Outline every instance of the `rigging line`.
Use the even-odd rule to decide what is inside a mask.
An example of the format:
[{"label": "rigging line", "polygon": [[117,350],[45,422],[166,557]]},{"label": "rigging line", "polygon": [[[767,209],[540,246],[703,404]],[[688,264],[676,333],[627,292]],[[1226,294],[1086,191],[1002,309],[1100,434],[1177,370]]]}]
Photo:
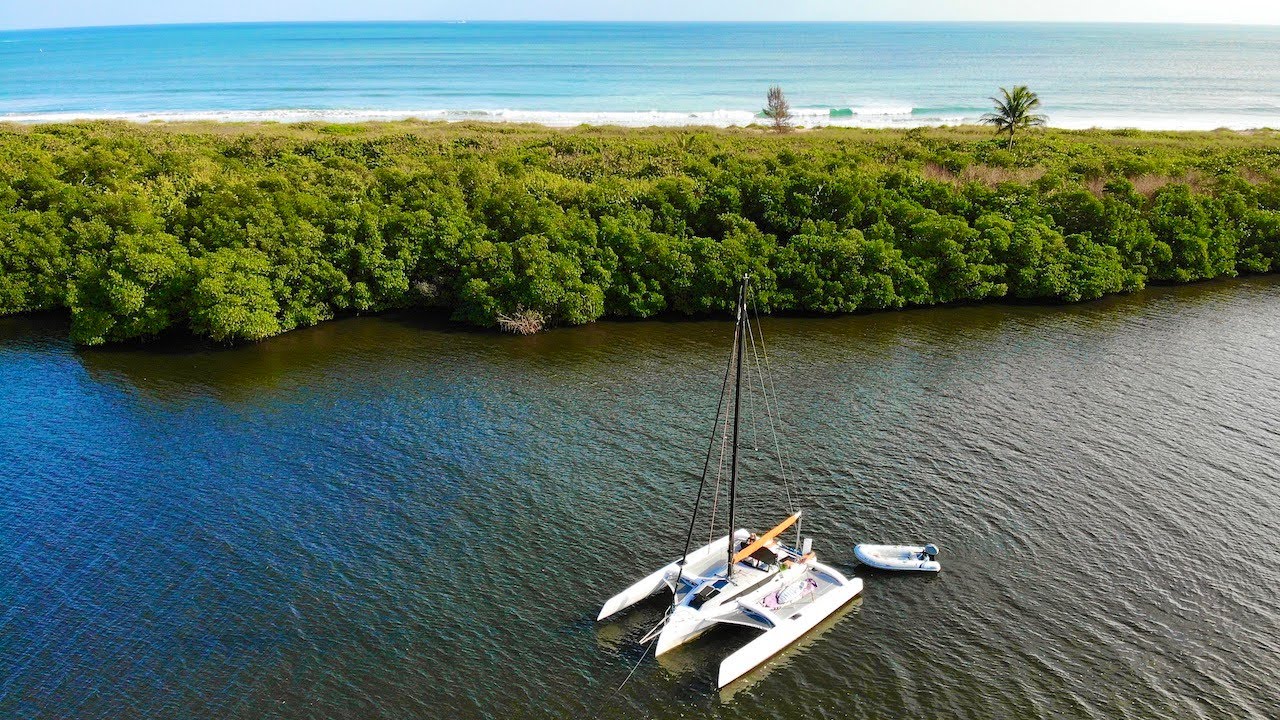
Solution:
[{"label": "rigging line", "polygon": [[[693,512],[691,517],[685,545],[679,565],[676,586],[678,588],[691,543],[697,517],[701,504],[712,452],[715,444],[715,430],[719,423],[719,416],[725,401],[732,362],[726,366],[717,412],[717,418],[711,435]],[[717,491],[719,483],[717,479]]]},{"label": "rigging line", "polygon": [[743,337],[744,327],[748,316],[747,295],[750,275],[744,274],[738,302],[735,335],[735,352],[737,361],[735,385],[732,457],[730,472],[728,523],[729,542],[727,542],[727,558],[725,576],[727,580],[732,581],[734,572],[734,558],[733,535],[736,531],[736,521],[735,510],[737,493],[736,488],[739,464],[741,392],[745,342]]},{"label": "rigging line", "polygon": [[[767,418],[773,441],[787,500],[787,506],[790,512],[794,513],[796,509],[790,487],[793,478],[789,477],[788,468],[779,438],[774,416],[779,414],[778,402],[775,391],[771,407],[769,393],[766,387],[766,376],[767,352],[764,353],[765,363],[761,363],[761,357],[756,344],[755,331],[749,335],[753,354],[756,361],[757,372],[764,401]],[[764,340],[762,328],[759,328],[759,320],[758,309],[753,296],[753,308],[756,308],[757,318],[757,331],[760,337],[759,350],[764,351]],[[770,375],[768,384],[772,385],[772,379]]]},{"label": "rigging line", "polygon": [[[759,380],[762,394],[765,398],[765,405],[776,456],[778,460],[785,487],[788,493],[788,502],[793,512],[795,508],[790,498],[790,484],[794,479],[794,468],[788,461],[787,456],[779,437],[777,425],[781,423],[779,401],[776,395],[770,398],[766,385],[766,376],[753,339],[752,350],[756,355]],[[760,331],[760,342],[763,347],[763,331]]]},{"label": "rigging line", "polygon": [[[719,493],[724,480],[725,472],[725,462],[728,455],[729,434],[731,414],[726,404],[723,409],[723,415],[717,414],[717,421],[720,425],[721,441],[716,480],[713,497],[713,506],[708,529],[708,545],[714,541],[716,520],[718,516],[718,507]],[[740,338],[737,326],[735,325],[734,341],[731,348],[729,373],[736,372],[741,361],[737,351]],[[722,392],[727,393],[727,377]],[[732,483],[729,491],[732,493]],[[727,530],[731,534],[733,529]]]},{"label": "rigging line", "polygon": [[[753,391],[752,385],[749,384],[748,391],[746,397],[747,408],[746,412],[751,422],[751,428],[752,448],[754,452],[759,452],[759,432],[757,420],[757,414],[755,406],[755,395]],[[743,320],[750,338],[753,332],[750,326],[750,318],[749,315]],[[751,369],[748,362],[747,371],[749,383],[750,383]],[[767,398],[765,398],[765,413],[769,413]],[[754,351],[754,339],[752,336],[751,340]]]},{"label": "rigging line", "polygon": [[708,533],[708,544],[712,543],[714,536],[714,529],[717,516],[719,493],[724,473],[724,462],[727,451],[728,435],[728,415],[726,412],[722,426],[718,416],[717,423],[721,438],[720,449],[720,454],[717,467],[717,474],[713,494],[713,502]]},{"label": "rigging line", "polygon": [[[769,386],[773,391],[773,399],[775,411],[780,415],[778,395],[774,382],[763,333],[761,328],[760,337],[760,350],[763,355],[764,367],[763,377],[767,377]],[[800,547],[802,543],[802,528],[803,518],[796,523],[796,546]],[[783,472],[784,484],[788,497],[788,502],[791,503],[790,484],[784,467]],[[778,452],[780,465],[787,454],[777,445],[776,430],[775,431],[775,446]],[[816,449],[802,437],[798,438],[809,448],[812,453],[817,454]],[[758,321],[759,315],[758,305],[754,296],[752,306],[755,311]],[[789,462],[793,480],[795,472],[795,462]],[[795,512],[794,504],[790,509]],[[788,461],[792,459],[787,455]]]},{"label": "rigging line", "polygon": [[[763,356],[763,370],[761,374],[762,391],[767,396],[772,395],[773,412],[780,424],[781,420],[780,406],[777,392],[772,373],[763,332],[760,331],[760,351]],[[790,479],[795,480],[795,468],[794,463],[790,463]],[[787,453],[777,445],[780,462]],[[753,305],[758,319],[759,311],[753,297]],[[768,390],[763,389],[766,378],[768,382]],[[777,441],[775,427],[775,443]]]},{"label": "rigging line", "polygon": [[790,481],[773,417],[776,408],[771,407],[764,385],[763,371],[759,359],[754,333],[750,336],[752,352],[755,357],[757,373],[765,406],[766,417],[772,437],[775,451],[775,455],[780,467],[780,474],[787,500],[787,508],[793,513],[795,509],[790,487]]},{"label": "rigging line", "polygon": [[[708,528],[708,545],[714,541],[716,520],[718,516],[718,506],[719,494],[724,478],[724,468],[729,438],[729,426],[730,416],[726,406],[722,416],[718,413],[716,421],[720,434],[720,454],[718,459],[716,481],[713,492],[713,505]],[[729,373],[736,367],[736,355],[731,351],[731,363]],[[727,385],[722,391],[727,393]]]}]

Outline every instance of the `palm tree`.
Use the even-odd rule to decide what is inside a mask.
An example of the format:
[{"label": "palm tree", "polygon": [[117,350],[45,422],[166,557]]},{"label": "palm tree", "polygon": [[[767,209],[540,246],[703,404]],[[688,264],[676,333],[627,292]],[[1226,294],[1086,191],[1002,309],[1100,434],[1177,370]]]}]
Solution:
[{"label": "palm tree", "polygon": [[1032,92],[1024,85],[1019,85],[1010,90],[1001,87],[1002,99],[994,97],[990,98],[994,103],[994,112],[985,114],[981,119],[982,123],[995,126],[997,134],[1008,133],[1008,148],[1013,149],[1014,135],[1017,130],[1044,125],[1047,119],[1045,115],[1037,114],[1033,112],[1040,107],[1040,101],[1036,93]]}]

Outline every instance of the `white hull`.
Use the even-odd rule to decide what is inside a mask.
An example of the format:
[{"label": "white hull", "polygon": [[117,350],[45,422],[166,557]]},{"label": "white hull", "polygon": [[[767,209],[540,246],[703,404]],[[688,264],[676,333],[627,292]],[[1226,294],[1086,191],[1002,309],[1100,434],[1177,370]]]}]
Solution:
[{"label": "white hull", "polygon": [[874,568],[895,571],[907,571],[940,572],[941,566],[938,561],[920,557],[925,551],[924,546],[859,544],[854,547],[855,556],[863,563]]},{"label": "white hull", "polygon": [[760,665],[798,640],[829,616],[854,599],[863,590],[863,581],[858,578],[847,579],[845,585],[835,587],[808,605],[781,620],[777,625],[726,658],[720,665],[717,685],[722,688]]},{"label": "white hull", "polygon": [[[768,630],[771,626],[767,620],[743,612],[744,608],[750,608],[768,593],[776,591],[786,583],[802,579],[804,568],[798,567],[791,570],[782,572],[750,574],[743,568],[735,583],[726,586],[724,595],[695,609],[687,601],[687,597],[675,606],[658,639],[655,655],[660,655],[697,637],[720,623],[738,624]],[[723,576],[723,565],[721,565],[721,579]],[[735,593],[739,590],[744,590],[740,595]]]},{"label": "white hull", "polygon": [[[598,619],[605,619],[669,587],[675,591],[675,604],[658,631],[654,655],[660,656],[692,640],[719,624],[736,624],[763,630],[763,634],[725,659],[719,667],[718,684],[721,688],[785,649],[857,596],[863,589],[862,579],[847,577],[810,557],[790,549],[790,565],[782,569],[776,566],[763,569],[739,561],[730,580],[725,578],[728,535],[689,554],[682,574],[676,561],[655,571],[605,602]],[[677,574],[682,578],[677,589]]]},{"label": "white hull", "polygon": [[[603,620],[640,602],[666,588],[673,590],[676,577],[679,573],[679,559],[657,570],[611,598],[604,604],[596,620]],[[728,535],[721,538],[690,553],[686,561],[686,567],[689,572],[695,572],[705,565],[709,559],[722,557],[727,551]]]}]

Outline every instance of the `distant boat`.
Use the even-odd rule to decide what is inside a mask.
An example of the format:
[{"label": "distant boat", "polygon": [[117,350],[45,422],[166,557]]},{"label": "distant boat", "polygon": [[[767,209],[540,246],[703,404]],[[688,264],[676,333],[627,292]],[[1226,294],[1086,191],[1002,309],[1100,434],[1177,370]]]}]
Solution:
[{"label": "distant boat", "polygon": [[[729,476],[727,534],[691,551],[690,546],[702,503],[711,456],[710,448],[682,557],[649,574],[607,601],[597,617],[601,621],[669,587],[674,599],[662,622],[640,641],[646,643],[656,639],[655,655],[662,655],[724,622],[764,630],[763,634],[721,661],[717,685],[725,686],[778,653],[858,595],[864,586],[860,578],[848,578],[832,567],[820,563],[810,550],[811,539],[800,540],[801,511],[796,511],[773,528],[759,535],[735,528],[740,423],[745,347],[750,343],[754,355],[763,349],[763,338],[748,311],[749,278],[744,276],[739,292],[733,348],[720,398],[723,407],[731,370],[734,374],[731,458]],[[765,363],[755,363],[771,430],[773,402]],[[780,540],[783,533],[794,525],[796,529],[796,546],[787,546]],[[779,444],[775,442],[783,483],[787,482]],[[722,459],[727,439],[727,427],[720,432]],[[714,502],[710,522],[714,534]],[[716,424],[721,428],[721,414],[718,410]]]}]

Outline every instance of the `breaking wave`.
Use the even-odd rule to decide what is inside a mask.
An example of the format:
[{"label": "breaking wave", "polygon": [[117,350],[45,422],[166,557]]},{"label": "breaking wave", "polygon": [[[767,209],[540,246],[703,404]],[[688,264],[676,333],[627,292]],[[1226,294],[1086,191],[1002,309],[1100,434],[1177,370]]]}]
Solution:
[{"label": "breaking wave", "polygon": [[[35,111],[0,113],[0,122],[33,123],[64,122],[80,120],[125,120],[139,123],[197,121],[234,122],[321,122],[350,123],[415,119],[426,121],[467,122],[532,123],[551,127],[600,126],[649,127],[707,126],[712,127],[741,127],[770,122],[760,111],[725,109],[698,111],[569,111],[514,109],[363,109],[295,108],[291,109],[132,111]],[[856,127],[875,128],[959,125],[977,123],[983,110],[975,108],[920,108],[905,104],[857,105],[792,108],[794,124],[801,127]],[[1152,130],[1208,130],[1217,128],[1248,129],[1266,126],[1256,115],[1245,113],[1225,117],[1221,114],[1129,113],[1101,114],[1067,110],[1050,116],[1049,125],[1068,129],[1101,128],[1132,128]]]},{"label": "breaking wave", "polygon": [[[658,126],[705,126],[728,127],[765,123],[769,120],[759,111],[727,109],[691,111],[650,110],[644,111],[570,111],[511,109],[354,109],[295,108],[256,110],[74,111],[0,113],[0,120],[23,123],[60,122],[78,120],[113,119],[141,122],[168,121],[274,122],[353,122],[413,119],[454,122],[469,121],[532,123],[556,127],[570,127],[579,125]],[[848,107],[805,107],[792,109],[795,124],[808,127],[831,126],[879,127],[951,124],[974,120],[961,115],[932,117],[917,115],[909,104]]]}]

